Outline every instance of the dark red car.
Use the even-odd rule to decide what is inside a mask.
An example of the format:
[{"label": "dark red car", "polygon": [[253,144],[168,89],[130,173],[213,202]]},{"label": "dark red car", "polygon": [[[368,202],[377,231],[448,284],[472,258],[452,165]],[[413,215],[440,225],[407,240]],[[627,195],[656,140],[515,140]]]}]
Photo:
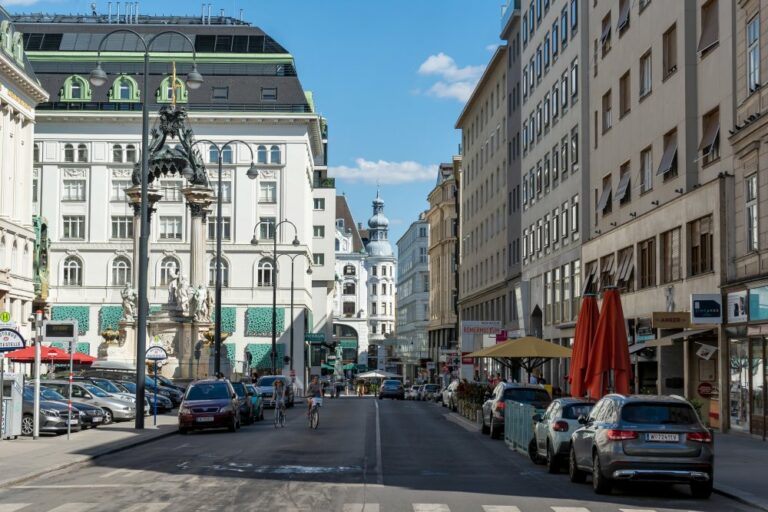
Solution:
[{"label": "dark red car", "polygon": [[207,379],[194,382],[188,387],[179,409],[179,432],[184,435],[191,430],[213,428],[228,428],[230,432],[235,432],[240,426],[239,404],[236,393],[230,382],[225,379]]}]

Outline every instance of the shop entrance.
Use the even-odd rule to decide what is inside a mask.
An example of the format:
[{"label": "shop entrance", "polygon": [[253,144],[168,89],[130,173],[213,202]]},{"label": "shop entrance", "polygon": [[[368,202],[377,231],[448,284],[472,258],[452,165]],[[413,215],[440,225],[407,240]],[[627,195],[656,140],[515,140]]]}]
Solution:
[{"label": "shop entrance", "polygon": [[730,420],[731,428],[762,436],[764,440],[768,434],[768,411],[766,410],[768,369],[765,362],[768,355],[768,340],[763,336],[754,337],[730,339]]}]

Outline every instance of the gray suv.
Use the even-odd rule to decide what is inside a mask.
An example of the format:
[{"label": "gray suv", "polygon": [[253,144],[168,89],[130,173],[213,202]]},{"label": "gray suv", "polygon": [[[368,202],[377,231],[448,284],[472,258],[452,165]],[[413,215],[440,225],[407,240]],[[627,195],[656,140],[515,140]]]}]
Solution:
[{"label": "gray suv", "polygon": [[644,481],[689,484],[694,498],[708,498],[712,492],[714,457],[712,434],[701,422],[693,407],[685,399],[675,396],[628,396],[613,394],[600,399],[587,417],[581,416],[578,421],[584,426],[572,433],[569,460],[569,475],[572,482],[583,482],[588,473],[592,475],[593,489],[598,494],[608,493],[615,481]]}]

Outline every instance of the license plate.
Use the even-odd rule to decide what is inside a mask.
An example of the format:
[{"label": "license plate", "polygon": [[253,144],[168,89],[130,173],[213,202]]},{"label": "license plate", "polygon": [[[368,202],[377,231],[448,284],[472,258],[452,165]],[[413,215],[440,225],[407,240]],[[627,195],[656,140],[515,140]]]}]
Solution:
[{"label": "license plate", "polygon": [[198,422],[212,422],[214,421],[214,417],[197,417],[196,420]]},{"label": "license plate", "polygon": [[69,425],[76,425],[78,424],[78,420],[68,420]]},{"label": "license plate", "polygon": [[93,417],[92,420],[93,423],[97,423],[102,422],[103,418],[101,417]]},{"label": "license plate", "polygon": [[675,433],[647,433],[647,440],[653,442],[679,442],[679,434]]}]

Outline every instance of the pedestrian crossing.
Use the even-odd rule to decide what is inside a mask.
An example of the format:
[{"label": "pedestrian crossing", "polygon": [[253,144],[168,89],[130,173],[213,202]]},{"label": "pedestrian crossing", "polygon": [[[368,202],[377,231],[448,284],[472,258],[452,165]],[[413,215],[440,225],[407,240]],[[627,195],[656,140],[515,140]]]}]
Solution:
[{"label": "pedestrian crossing", "polygon": [[[104,503],[92,502],[71,502],[48,507],[39,504],[27,503],[0,503],[0,512],[95,512],[104,510]],[[530,506],[502,505],[482,505],[471,509],[463,505],[455,510],[470,512],[527,512],[527,510],[542,510],[540,503],[534,507]],[[406,512],[403,508],[394,505],[382,506],[378,503],[348,503],[343,505],[341,512]],[[120,508],[121,512],[163,512],[174,505],[178,508],[179,503],[143,502]],[[448,504],[432,503],[412,503],[409,509],[413,512],[454,512]],[[550,506],[549,511],[554,512],[595,512],[588,507],[578,506]],[[610,511],[605,504],[600,504],[600,511],[621,512],[659,512],[655,509],[620,508]],[[305,512],[304,509],[286,507],[280,510],[287,512]]]}]

